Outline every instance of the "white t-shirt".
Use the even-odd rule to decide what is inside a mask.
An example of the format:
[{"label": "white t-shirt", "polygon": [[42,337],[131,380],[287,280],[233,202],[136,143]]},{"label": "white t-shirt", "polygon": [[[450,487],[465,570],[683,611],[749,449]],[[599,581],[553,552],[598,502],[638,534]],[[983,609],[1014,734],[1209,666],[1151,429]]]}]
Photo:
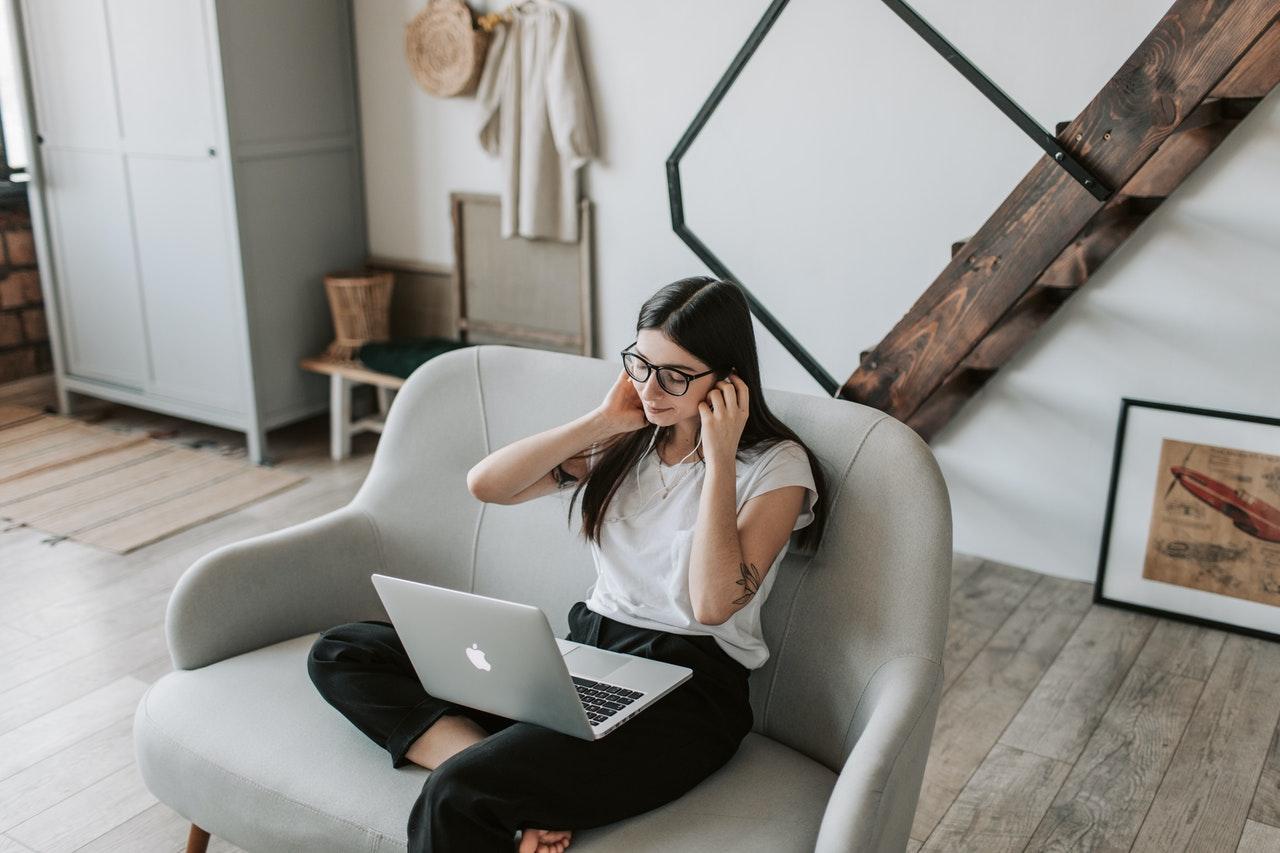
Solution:
[{"label": "white t-shirt", "polygon": [[[598,575],[584,599],[590,610],[628,625],[680,634],[712,635],[723,650],[750,670],[764,665],[770,654],[762,635],[760,611],[778,575],[778,566],[788,552],[790,541],[783,546],[751,601],[720,626],[697,622],[689,596],[689,568],[693,537],[706,465],[694,457],[681,465],[669,466],[660,462],[656,449],[651,449],[627,476],[607,508],[600,545],[590,544]],[[752,498],[783,486],[802,485],[809,491],[792,532],[812,523],[818,497],[808,457],[799,443],[788,439],[764,448],[743,451],[736,463],[737,513]],[[664,499],[657,467],[660,463],[666,484],[676,483]]]}]

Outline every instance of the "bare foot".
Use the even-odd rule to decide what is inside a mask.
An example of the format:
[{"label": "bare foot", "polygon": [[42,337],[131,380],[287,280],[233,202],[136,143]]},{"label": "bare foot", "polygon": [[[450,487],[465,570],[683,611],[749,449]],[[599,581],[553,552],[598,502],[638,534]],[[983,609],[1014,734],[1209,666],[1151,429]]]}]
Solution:
[{"label": "bare foot", "polygon": [[522,832],[518,853],[561,853],[569,847],[572,834],[570,830],[556,831],[529,828],[525,828]]}]

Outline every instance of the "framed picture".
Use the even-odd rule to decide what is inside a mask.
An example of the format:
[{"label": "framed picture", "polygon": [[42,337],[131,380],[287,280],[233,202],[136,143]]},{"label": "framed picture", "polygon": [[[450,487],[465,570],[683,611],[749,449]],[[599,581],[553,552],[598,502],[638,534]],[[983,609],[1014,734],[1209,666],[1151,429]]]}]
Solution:
[{"label": "framed picture", "polygon": [[1280,419],[1123,398],[1115,444],[1094,601],[1274,640],[1280,640]]},{"label": "framed picture", "polygon": [[596,356],[592,276],[593,263],[592,204],[586,197],[579,200],[579,242],[567,243],[549,239],[501,238],[501,200],[499,195],[453,192],[449,194],[454,243],[454,283],[458,313],[458,340],[473,344],[492,343],[534,347],[591,356]]}]

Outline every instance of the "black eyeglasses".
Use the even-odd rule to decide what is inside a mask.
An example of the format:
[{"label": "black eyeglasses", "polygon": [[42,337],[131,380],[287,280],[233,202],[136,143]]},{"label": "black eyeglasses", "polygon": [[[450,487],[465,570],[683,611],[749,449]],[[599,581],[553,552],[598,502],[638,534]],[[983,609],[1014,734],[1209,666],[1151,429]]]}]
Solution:
[{"label": "black eyeglasses", "polygon": [[716,373],[714,369],[695,374],[690,374],[673,367],[660,367],[649,362],[637,353],[630,352],[630,348],[639,342],[635,341],[621,352],[624,368],[631,378],[642,383],[648,380],[651,372],[656,369],[660,386],[668,393],[675,396],[680,396],[686,393],[690,382],[705,375]]}]

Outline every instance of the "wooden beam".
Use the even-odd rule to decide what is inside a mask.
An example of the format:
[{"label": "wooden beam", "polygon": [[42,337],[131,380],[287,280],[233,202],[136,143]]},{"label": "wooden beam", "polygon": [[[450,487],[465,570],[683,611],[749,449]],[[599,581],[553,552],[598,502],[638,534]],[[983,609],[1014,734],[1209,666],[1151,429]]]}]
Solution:
[{"label": "wooden beam", "polygon": [[[999,208],[839,390],[838,396],[871,405],[906,421],[1042,275],[1104,206],[1046,156],[1040,159]],[[1112,188],[1124,187],[1161,145],[1280,17],[1280,0],[1235,0],[1214,4],[1191,0],[1178,0],[1106,86],[1062,134],[1075,156]]]},{"label": "wooden beam", "polygon": [[1133,196],[1128,194],[1126,190],[1113,196],[1048,267],[1036,282],[1036,287],[1076,289],[1085,283],[1106,258],[1110,256],[1163,201],[1163,196]]},{"label": "wooden beam", "polygon": [[1269,29],[1211,92],[1212,96],[1222,98],[1249,98],[1262,97],[1277,85],[1277,81],[1280,77],[1280,21]]},{"label": "wooden beam", "polygon": [[1127,194],[1146,197],[1167,197],[1226,137],[1238,122],[1237,118],[1180,132],[1170,138],[1130,181],[1123,190]]}]

